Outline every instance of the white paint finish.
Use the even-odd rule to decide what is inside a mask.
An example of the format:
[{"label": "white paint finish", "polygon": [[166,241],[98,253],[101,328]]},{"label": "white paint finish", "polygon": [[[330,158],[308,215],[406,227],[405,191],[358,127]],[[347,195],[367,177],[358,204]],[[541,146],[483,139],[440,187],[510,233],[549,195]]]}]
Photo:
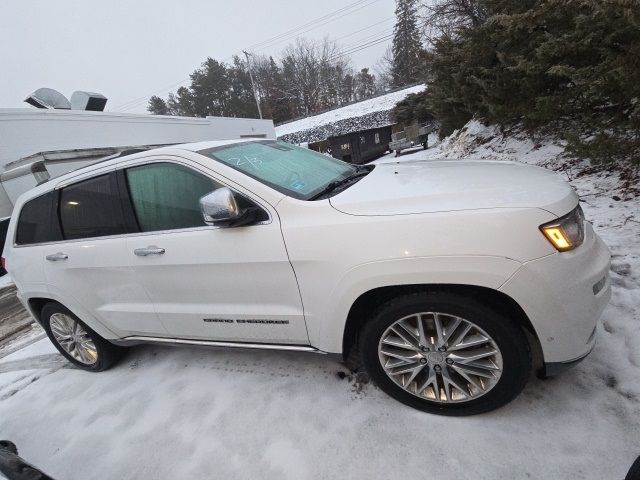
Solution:
[{"label": "white paint finish", "polygon": [[560,216],[566,213],[577,203],[577,197],[569,185],[559,176],[545,169],[511,162],[465,161],[448,161],[388,163],[377,165],[373,172],[355,185],[331,199],[331,204],[338,210],[355,215],[397,215],[415,213],[477,209],[539,207]]},{"label": "white paint finish", "polygon": [[[217,182],[245,195],[266,211],[271,219],[264,224],[238,228],[204,227],[174,231],[141,233],[127,237],[127,250],[139,284],[146,288],[160,320],[171,335],[186,338],[212,338],[230,341],[254,341],[309,344],[300,295],[294,272],[288,258],[281,232],[279,216],[270,203],[277,203],[283,195],[270,189],[266,192],[269,202],[254,192],[262,190],[255,184],[252,192],[239,186],[233,179],[242,179],[243,175],[232,169],[186,149],[166,148],[155,154],[120,161],[117,168],[126,168],[144,163],[165,162],[177,163],[209,176]],[[140,257],[133,255],[133,250],[155,245],[165,249],[165,253],[158,256]],[[236,320],[261,320],[289,321],[289,324],[263,324],[237,323]],[[232,323],[204,322],[205,318],[235,320]],[[204,148],[200,145],[184,147],[199,149]],[[167,282],[175,278],[189,281]],[[208,146],[218,145],[209,141]]]},{"label": "white paint finish", "polygon": [[550,255],[556,252],[536,227],[555,217],[542,209],[513,209],[473,210],[390,216],[352,216],[331,209],[326,200],[312,203],[285,198],[277,207],[282,221],[283,233],[302,293],[311,344],[323,350],[340,353],[342,346],[342,335],[349,310],[359,296],[374,288],[397,285],[418,284],[466,284],[498,289],[518,268],[522,262]]},{"label": "white paint finish", "polygon": [[[518,302],[528,315],[538,334],[545,356],[545,362],[560,362],[578,358],[588,353],[593,346],[593,342],[588,342],[589,337],[608,302],[611,294],[609,279],[610,252],[600,238],[595,234],[591,225],[587,223],[585,243],[574,251],[553,255],[526,263],[500,290]],[[606,285],[596,296],[593,292],[593,286],[603,278],[607,279]]]},{"label": "white paint finish", "polygon": [[[146,289],[161,321],[171,335],[184,338],[216,339],[232,341],[254,341],[307,344],[308,340],[300,297],[293,270],[287,256],[278,220],[266,224],[235,228],[202,227],[191,230],[153,233],[127,237],[127,256],[135,272],[136,281]],[[165,249],[165,254],[142,257],[133,255],[133,250],[154,245]],[[237,323],[237,319],[285,321],[289,324],[261,324]],[[205,322],[204,319],[229,319],[233,323]]]},{"label": "white paint finish", "polygon": [[[97,320],[121,336],[137,334],[166,334],[166,330],[161,325],[144,287],[138,283],[131,266],[125,238],[121,237],[105,238],[79,241],[59,242],[40,247],[46,255],[61,252],[69,256],[67,260],[53,262],[44,260],[45,274],[49,290],[53,292],[67,304],[67,299],[73,299],[73,303],[81,305],[83,309],[92,312]],[[28,246],[21,249],[28,251]]]},{"label": "white paint finish", "polygon": [[[357,184],[329,200],[306,202],[284,196],[235,170],[195,152],[226,142],[210,142],[161,149],[120,159],[86,171],[61,177],[60,184],[67,184],[106,168],[169,160],[184,163],[249,196],[270,212],[271,224],[229,229],[203,228],[186,231],[126,236],[123,262],[136,272],[131,284],[144,288],[168,333],[159,330],[158,336],[171,335],[203,339],[303,343],[330,352],[341,352],[344,327],[350,307],[361,294],[378,287],[412,284],[462,284],[498,289],[514,276],[509,288],[540,333],[559,330],[552,325],[558,319],[542,313],[551,295],[557,304],[573,303],[576,290],[546,283],[542,275],[589,280],[603,269],[600,259],[607,257],[604,251],[594,258],[589,241],[572,253],[558,254],[537,228],[577,205],[576,194],[555,176],[536,168],[509,164],[450,162],[410,164],[396,177],[397,165],[381,165]],[[589,336],[602,308],[596,308],[575,311],[583,318],[568,325],[559,343],[542,345],[544,354],[554,361],[575,359],[575,339]],[[245,330],[237,324],[206,324],[202,318],[289,319],[291,328],[257,325]],[[166,254],[158,257],[135,257],[132,250],[152,245],[165,248]],[[539,276],[519,279],[513,275],[535,267]],[[121,304],[126,308],[149,312],[132,300]],[[29,194],[34,196],[50,187],[42,185]],[[304,306],[304,320],[298,292],[298,286]],[[558,353],[566,342],[565,356]],[[577,260],[556,262],[554,258]],[[127,326],[119,323],[118,332]]]}]

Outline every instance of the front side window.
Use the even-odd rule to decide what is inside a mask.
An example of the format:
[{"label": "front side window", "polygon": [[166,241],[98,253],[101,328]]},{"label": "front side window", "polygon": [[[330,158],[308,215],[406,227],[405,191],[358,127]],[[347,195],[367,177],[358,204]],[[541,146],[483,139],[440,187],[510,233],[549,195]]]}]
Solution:
[{"label": "front side window", "polygon": [[199,151],[199,153],[225,164],[250,176],[284,194],[296,198],[305,200],[310,199],[332,182],[340,180],[356,172],[356,168],[344,162],[308,149],[299,147],[278,141],[266,140],[227,145]]},{"label": "front side window", "polygon": [[62,236],[56,211],[57,191],[52,191],[31,200],[25,203],[20,213],[17,226],[16,239],[16,244],[21,245],[43,243],[61,240]]},{"label": "front side window", "polygon": [[127,168],[126,177],[132,204],[140,228],[142,232],[198,227],[205,225],[199,203],[200,198],[215,190],[219,185],[211,179],[186,167],[170,163],[155,163],[137,167]]},{"label": "front side window", "polygon": [[62,189],[60,197],[60,217],[63,233],[65,239],[74,239],[98,237],[128,233],[129,229],[126,222],[118,190],[115,172],[89,179],[69,186]]}]

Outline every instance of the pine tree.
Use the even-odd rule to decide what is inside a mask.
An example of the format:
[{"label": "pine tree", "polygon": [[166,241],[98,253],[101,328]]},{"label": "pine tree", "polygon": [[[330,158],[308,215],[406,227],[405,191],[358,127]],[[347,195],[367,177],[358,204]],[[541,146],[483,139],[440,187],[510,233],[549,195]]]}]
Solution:
[{"label": "pine tree", "polygon": [[[640,0],[544,0],[437,0],[435,4],[435,25],[447,27],[428,53],[429,70],[428,87],[419,102],[398,109],[397,116],[412,115],[410,109],[426,104],[436,115],[441,125],[440,136],[460,127],[473,116],[504,126],[521,125],[532,131],[562,135],[568,142],[569,150],[580,156],[603,162],[618,158],[640,163],[640,14]],[[453,8],[463,3],[481,14],[475,21],[462,10]]]},{"label": "pine tree", "polygon": [[392,85],[397,87],[417,82],[419,78],[420,67],[419,67],[421,47],[420,35],[417,24],[417,0],[396,0],[396,8],[395,12],[396,18],[392,48],[393,55],[392,74]]},{"label": "pine tree", "polygon": [[359,101],[371,97],[376,93],[375,77],[369,73],[369,68],[364,68],[355,76],[356,90],[356,95]]},{"label": "pine tree", "polygon": [[169,110],[166,103],[164,99],[154,95],[149,100],[147,108],[148,112],[154,115],[169,115]]}]

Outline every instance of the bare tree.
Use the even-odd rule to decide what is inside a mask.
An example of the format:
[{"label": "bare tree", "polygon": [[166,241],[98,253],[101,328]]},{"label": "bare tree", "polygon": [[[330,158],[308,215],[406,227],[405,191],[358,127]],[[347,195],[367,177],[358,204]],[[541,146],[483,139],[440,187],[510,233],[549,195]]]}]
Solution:
[{"label": "bare tree", "polygon": [[393,55],[391,46],[389,46],[381,58],[376,64],[373,69],[376,74],[377,89],[381,91],[389,90],[392,86],[392,77]]},{"label": "bare tree", "polygon": [[349,59],[343,55],[335,42],[326,38],[319,42],[306,39],[299,39],[294,43],[285,48],[282,58],[283,74],[287,88],[286,94],[300,103],[301,107],[299,114],[308,114],[333,105],[341,103],[339,96],[339,88],[340,82],[345,73],[350,71]]},{"label": "bare tree", "polygon": [[487,13],[480,0],[434,0],[422,2],[422,18],[425,36],[428,42],[432,43],[436,39],[444,36],[449,37],[453,36],[456,31],[463,27],[478,27],[485,19]]}]

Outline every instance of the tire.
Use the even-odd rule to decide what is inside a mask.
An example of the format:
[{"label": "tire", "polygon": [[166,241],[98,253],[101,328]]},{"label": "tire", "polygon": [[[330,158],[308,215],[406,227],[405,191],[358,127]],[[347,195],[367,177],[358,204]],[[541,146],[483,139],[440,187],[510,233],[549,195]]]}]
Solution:
[{"label": "tire", "polygon": [[[116,363],[123,354],[125,349],[112,344],[101,337],[70,311],[59,303],[52,302],[45,305],[41,313],[41,323],[50,340],[60,353],[69,361],[81,369],[94,372],[100,372],[108,369]],[[58,340],[72,336],[82,342]],[[69,325],[73,333],[69,335],[70,331],[65,328]]]},{"label": "tire", "polygon": [[[361,330],[359,345],[363,364],[371,378],[385,393],[408,406],[430,413],[452,416],[464,416],[488,412],[507,404],[521,392],[530,376],[532,360],[529,344],[522,329],[501,313],[480,303],[471,297],[447,292],[425,292],[400,296],[383,304]],[[425,334],[420,336],[419,321]],[[441,337],[437,333],[437,324],[440,324]]]}]

